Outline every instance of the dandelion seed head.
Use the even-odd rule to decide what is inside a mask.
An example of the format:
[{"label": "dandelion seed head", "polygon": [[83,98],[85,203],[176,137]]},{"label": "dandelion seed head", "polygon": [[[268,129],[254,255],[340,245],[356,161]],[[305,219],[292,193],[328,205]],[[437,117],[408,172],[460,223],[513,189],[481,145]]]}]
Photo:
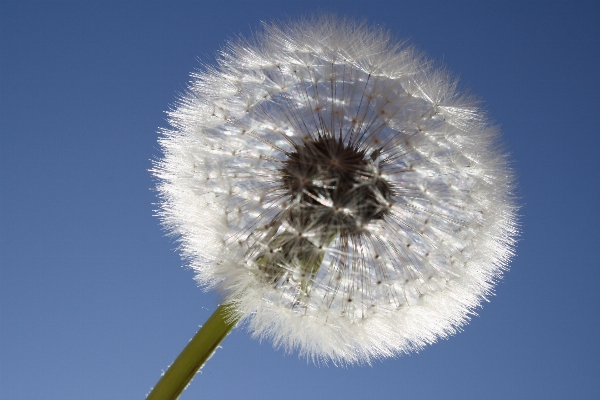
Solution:
[{"label": "dandelion seed head", "polygon": [[254,38],[231,41],[221,52],[216,65],[193,74],[189,89],[169,113],[170,129],[164,130],[160,142],[164,155],[153,168],[161,198],[160,217],[180,242],[181,250],[203,286],[219,288],[254,335],[318,361],[341,363],[364,362],[414,351],[456,332],[489,294],[510,260],[517,231],[512,176],[505,154],[497,150],[497,130],[488,123],[474,100],[456,93],[456,82],[411,48],[397,43],[385,32],[352,21],[324,17],[285,24],[266,24]]}]

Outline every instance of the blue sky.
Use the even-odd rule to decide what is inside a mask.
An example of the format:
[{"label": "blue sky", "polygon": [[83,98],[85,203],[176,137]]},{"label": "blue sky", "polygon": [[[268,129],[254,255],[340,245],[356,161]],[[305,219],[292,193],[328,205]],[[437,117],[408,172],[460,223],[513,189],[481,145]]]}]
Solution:
[{"label": "blue sky", "polygon": [[494,2],[488,1],[340,2],[142,2],[70,1],[50,2],[0,2],[0,9],[0,395],[2,399],[141,399],[217,305],[218,295],[199,290],[153,213],[156,198],[150,173],[151,159],[158,156],[157,129],[166,126],[164,111],[174,102],[201,61],[209,63],[227,38],[251,32],[260,22],[322,11],[367,19],[370,23],[384,25],[400,38],[406,38],[460,78],[462,86],[482,98],[491,118],[501,126],[518,175],[522,233],[511,269],[497,287],[495,295],[462,332],[414,354],[361,367],[318,367],[250,337],[242,328],[234,331],[181,398],[281,399],[441,398],[448,399],[600,399],[600,262],[596,251],[600,242],[600,73],[600,2]]}]

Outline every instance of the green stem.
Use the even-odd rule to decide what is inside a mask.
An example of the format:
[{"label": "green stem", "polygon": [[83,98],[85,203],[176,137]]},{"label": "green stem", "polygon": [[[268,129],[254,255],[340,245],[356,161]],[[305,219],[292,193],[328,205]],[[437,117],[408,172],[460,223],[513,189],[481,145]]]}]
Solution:
[{"label": "green stem", "polygon": [[156,385],[148,395],[146,400],[172,400],[177,399],[198,371],[202,367],[215,351],[219,344],[237,323],[238,319],[232,319],[227,305],[220,305],[213,314],[200,329],[172,364],[163,375]]}]

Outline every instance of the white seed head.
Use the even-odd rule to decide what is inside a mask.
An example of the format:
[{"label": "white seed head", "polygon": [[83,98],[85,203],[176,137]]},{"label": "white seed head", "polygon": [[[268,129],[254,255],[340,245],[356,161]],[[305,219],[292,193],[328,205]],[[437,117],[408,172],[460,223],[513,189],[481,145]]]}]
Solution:
[{"label": "white seed head", "polygon": [[267,24],[251,39],[237,39],[223,48],[216,65],[194,74],[188,90],[168,116],[172,128],[164,131],[160,143],[165,156],[153,168],[161,198],[160,216],[168,229],[179,238],[182,252],[204,287],[217,287],[254,334],[315,360],[354,363],[411,352],[457,331],[491,291],[512,256],[516,233],[513,179],[505,156],[496,147],[497,130],[490,126],[472,99],[455,93],[456,84],[445,72],[432,69],[429,62],[411,48],[395,43],[387,32],[350,21],[324,17],[285,24]]}]

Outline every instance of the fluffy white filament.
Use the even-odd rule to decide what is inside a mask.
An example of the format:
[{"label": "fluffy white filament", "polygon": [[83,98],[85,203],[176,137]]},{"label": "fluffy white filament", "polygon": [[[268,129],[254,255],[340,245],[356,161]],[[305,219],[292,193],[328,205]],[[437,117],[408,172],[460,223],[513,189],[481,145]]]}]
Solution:
[{"label": "fluffy white filament", "polygon": [[252,39],[234,40],[223,49],[215,66],[193,74],[189,89],[169,115],[172,129],[164,131],[160,143],[165,156],[154,165],[161,199],[160,215],[168,229],[180,239],[181,249],[203,286],[220,288],[255,335],[313,359],[343,363],[363,362],[417,350],[453,333],[466,322],[507,267],[516,234],[512,176],[505,157],[495,146],[497,130],[489,125],[473,100],[455,93],[456,83],[409,48],[395,43],[386,32],[349,21],[321,18],[280,25],[267,25]]}]

